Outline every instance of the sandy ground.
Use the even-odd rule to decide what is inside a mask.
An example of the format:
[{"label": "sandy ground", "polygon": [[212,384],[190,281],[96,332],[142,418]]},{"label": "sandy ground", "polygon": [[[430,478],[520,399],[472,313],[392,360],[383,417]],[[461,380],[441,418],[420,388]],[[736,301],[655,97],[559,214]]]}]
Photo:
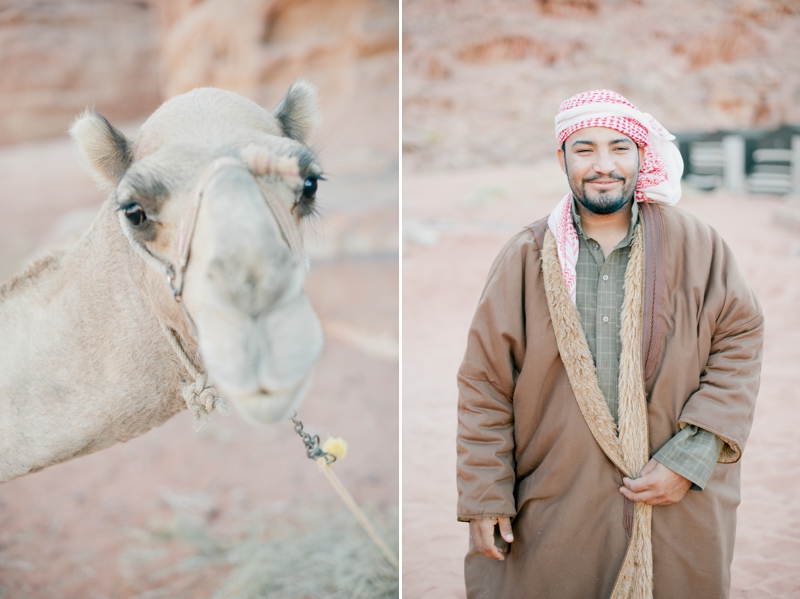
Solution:
[{"label": "sandy ground", "polygon": [[[463,598],[462,560],[467,548],[467,525],[456,522],[455,450],[456,398],[455,375],[463,354],[469,324],[491,262],[506,240],[524,225],[547,214],[566,190],[566,182],[556,165],[547,162],[528,168],[497,168],[440,174],[404,176],[403,337],[403,595],[406,599]],[[800,232],[785,225],[798,222],[800,208],[774,198],[733,197],[723,194],[701,195],[686,188],[680,206],[712,224],[731,245],[747,278],[761,300],[766,317],[763,376],[754,424],[742,464],[742,500],[732,574],[732,598],[800,597],[800,442],[795,432],[800,412],[800,394],[795,381],[800,352],[800,314],[795,307],[800,289]]]},{"label": "sandy ground", "polygon": [[[130,442],[0,485],[0,599],[209,598],[231,569],[182,570],[174,565],[198,549],[174,533],[186,511],[198,517],[210,533],[245,533],[304,520],[304,510],[342,511],[343,503],[309,459],[290,422],[258,430],[234,414],[226,418],[215,416],[206,431],[194,433],[189,412],[183,412],[162,426]],[[298,413],[311,433],[344,437],[351,447],[347,458],[335,470],[357,500],[386,528],[396,530],[399,450],[398,365],[397,156],[372,156],[370,175],[359,172],[357,152],[351,156],[333,155],[331,175],[319,193],[323,217],[314,224],[307,241],[314,259],[306,287],[325,328],[327,341],[312,389]],[[81,170],[66,139],[0,148],[0,280],[19,270],[28,256],[54,244],[61,244],[83,231],[96,213],[103,196]]]}]

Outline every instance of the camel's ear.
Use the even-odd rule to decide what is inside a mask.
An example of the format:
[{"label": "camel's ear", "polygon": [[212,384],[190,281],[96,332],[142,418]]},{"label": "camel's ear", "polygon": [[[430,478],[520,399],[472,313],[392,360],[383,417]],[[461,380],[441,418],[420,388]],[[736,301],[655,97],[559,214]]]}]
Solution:
[{"label": "camel's ear", "polygon": [[311,84],[303,80],[298,80],[292,84],[286,95],[276,107],[272,113],[278,120],[285,136],[304,144],[319,125],[321,119],[318,104],[316,88]]},{"label": "camel's ear", "polygon": [[101,188],[108,190],[113,189],[132,162],[132,143],[119,131],[112,126],[107,120],[92,109],[89,109],[76,119],[69,130],[81,162]]}]

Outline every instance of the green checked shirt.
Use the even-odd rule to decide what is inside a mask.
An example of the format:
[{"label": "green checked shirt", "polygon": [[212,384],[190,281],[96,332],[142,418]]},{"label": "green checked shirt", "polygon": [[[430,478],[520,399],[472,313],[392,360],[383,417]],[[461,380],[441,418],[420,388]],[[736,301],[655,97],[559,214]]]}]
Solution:
[{"label": "green checked shirt", "polygon": [[[579,239],[579,250],[576,268],[577,281],[576,302],[583,328],[596,368],[598,382],[614,421],[618,420],[618,385],[621,344],[620,332],[622,307],[624,295],[624,278],[629,259],[634,230],[638,223],[638,203],[633,203],[631,220],[625,237],[606,258],[599,243],[585,235],[581,226],[581,221],[573,199],[572,208],[573,219]],[[718,459],[723,443],[716,435],[690,424],[672,437],[653,457],[665,466],[691,481],[694,489],[703,490]]]}]

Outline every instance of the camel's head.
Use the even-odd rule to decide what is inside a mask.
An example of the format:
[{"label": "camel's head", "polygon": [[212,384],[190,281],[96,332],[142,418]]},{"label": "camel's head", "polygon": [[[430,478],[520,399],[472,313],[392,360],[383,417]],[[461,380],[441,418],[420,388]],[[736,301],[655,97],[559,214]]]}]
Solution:
[{"label": "camel's head", "polygon": [[287,416],[303,396],[322,348],[322,328],[302,288],[307,265],[302,248],[302,222],[314,212],[316,187],[322,171],[306,140],[319,122],[316,91],[303,81],[295,83],[272,113],[234,93],[204,87],[166,101],[144,124],[135,140],[130,140],[92,110],[76,120],[71,131],[80,155],[95,178],[112,191],[123,232],[151,265],[145,287],[163,319],[185,338],[194,339],[207,372],[222,394],[234,400],[250,416],[259,421],[273,421]]}]

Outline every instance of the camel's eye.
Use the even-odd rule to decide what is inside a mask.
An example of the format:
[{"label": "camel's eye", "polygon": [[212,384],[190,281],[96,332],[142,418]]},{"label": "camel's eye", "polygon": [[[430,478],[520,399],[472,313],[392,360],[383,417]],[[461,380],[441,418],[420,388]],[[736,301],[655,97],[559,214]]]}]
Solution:
[{"label": "camel's eye", "polygon": [[312,174],[305,179],[301,190],[300,190],[293,208],[293,212],[298,216],[302,218],[315,213],[315,199],[318,186],[318,179],[324,179],[320,175]]},{"label": "camel's eye", "polygon": [[304,182],[302,194],[305,200],[313,200],[316,194],[318,183],[317,184],[318,178],[316,177],[307,177]]},{"label": "camel's eye", "polygon": [[147,217],[142,206],[137,203],[132,203],[123,207],[122,209],[131,226],[138,228],[142,226],[146,221]]}]

